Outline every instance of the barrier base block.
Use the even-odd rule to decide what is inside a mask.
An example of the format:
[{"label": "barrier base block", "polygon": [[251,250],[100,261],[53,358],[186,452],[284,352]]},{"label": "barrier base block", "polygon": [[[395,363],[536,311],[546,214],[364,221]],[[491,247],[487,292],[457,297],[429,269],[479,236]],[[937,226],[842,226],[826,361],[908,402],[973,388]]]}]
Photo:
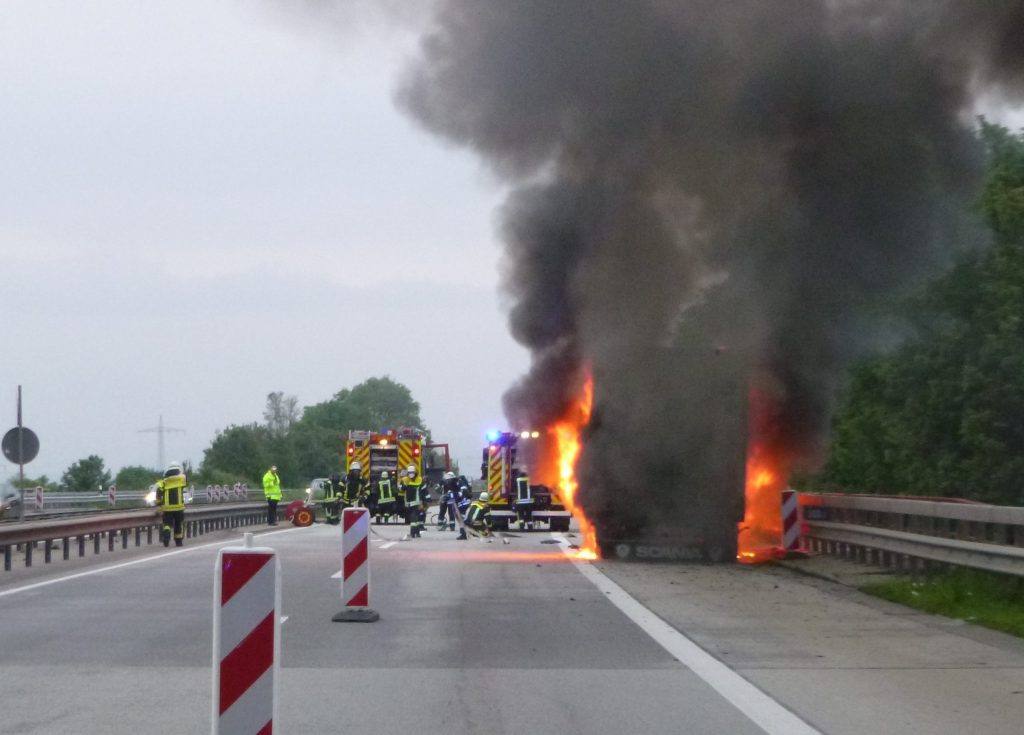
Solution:
[{"label": "barrier base block", "polygon": [[332,616],[332,622],[374,622],[380,619],[379,613],[372,609],[359,607],[361,608],[346,608]]}]

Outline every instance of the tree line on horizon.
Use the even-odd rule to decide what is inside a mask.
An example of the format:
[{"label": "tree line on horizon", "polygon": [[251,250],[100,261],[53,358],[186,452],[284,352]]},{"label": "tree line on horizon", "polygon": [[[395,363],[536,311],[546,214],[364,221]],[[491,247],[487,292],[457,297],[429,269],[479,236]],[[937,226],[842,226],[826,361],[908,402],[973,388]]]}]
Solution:
[{"label": "tree line on horizon", "polygon": [[[341,470],[342,440],[349,430],[362,429],[376,430],[410,426],[424,429],[419,404],[405,385],[384,376],[370,378],[351,388],[344,388],[325,401],[300,408],[297,397],[274,391],[267,395],[262,423],[233,424],[216,433],[197,470],[186,462],[184,468],[191,482],[199,486],[245,482],[259,488],[262,476],[271,465],[277,465],[283,485],[294,487]],[[139,465],[124,466],[114,476],[99,455],[90,455],[71,464],[56,482],[44,475],[25,479],[24,487],[42,486],[50,491],[95,491],[112,483],[125,490],[143,489],[162,476],[162,470]]]}]

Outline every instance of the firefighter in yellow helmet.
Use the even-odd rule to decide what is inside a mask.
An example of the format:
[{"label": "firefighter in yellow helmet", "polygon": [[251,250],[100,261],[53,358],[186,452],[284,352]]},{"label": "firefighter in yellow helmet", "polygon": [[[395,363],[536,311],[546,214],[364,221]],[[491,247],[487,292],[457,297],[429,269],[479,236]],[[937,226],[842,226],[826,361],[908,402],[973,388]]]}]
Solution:
[{"label": "firefighter in yellow helmet", "polygon": [[465,526],[461,530],[457,540],[466,540],[466,526],[477,532],[482,536],[489,536],[491,532],[491,528],[489,502],[490,498],[488,492],[482,492],[477,500],[471,504],[466,514],[464,521]]},{"label": "firefighter in yellow helmet", "polygon": [[277,526],[277,506],[282,497],[280,478],[277,471],[277,466],[273,465],[263,476],[262,481],[265,496],[268,506],[268,525],[273,526]]},{"label": "firefighter in yellow helmet", "polygon": [[181,465],[173,464],[167,467],[162,478],[156,482],[156,504],[162,514],[161,527],[161,541],[165,547],[169,546],[172,535],[176,546],[182,546],[185,533],[184,511],[185,505],[184,489],[186,485],[186,477]]},{"label": "firefighter in yellow helmet", "polygon": [[421,478],[419,478],[414,465],[408,465],[401,480],[402,494],[405,500],[406,518],[410,526],[410,538],[420,538],[425,525],[426,515],[426,505],[429,499]]}]

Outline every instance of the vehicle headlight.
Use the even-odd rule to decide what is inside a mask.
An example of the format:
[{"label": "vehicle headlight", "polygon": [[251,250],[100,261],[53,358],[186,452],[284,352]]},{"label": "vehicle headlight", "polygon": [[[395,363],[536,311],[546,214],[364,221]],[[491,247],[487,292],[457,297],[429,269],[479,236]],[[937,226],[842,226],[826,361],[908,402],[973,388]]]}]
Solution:
[{"label": "vehicle headlight", "polygon": [[155,506],[156,502],[156,490],[152,490],[144,496],[145,503],[149,506]]}]

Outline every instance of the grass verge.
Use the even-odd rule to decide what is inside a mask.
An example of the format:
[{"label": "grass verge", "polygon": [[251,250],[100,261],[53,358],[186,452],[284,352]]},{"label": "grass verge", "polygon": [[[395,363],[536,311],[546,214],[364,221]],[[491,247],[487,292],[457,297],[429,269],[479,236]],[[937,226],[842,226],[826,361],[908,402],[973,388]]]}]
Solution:
[{"label": "grass verge", "polygon": [[927,612],[966,621],[1024,638],[1024,578],[965,569],[957,569],[918,578],[898,578],[862,586],[861,590],[869,594]]}]

